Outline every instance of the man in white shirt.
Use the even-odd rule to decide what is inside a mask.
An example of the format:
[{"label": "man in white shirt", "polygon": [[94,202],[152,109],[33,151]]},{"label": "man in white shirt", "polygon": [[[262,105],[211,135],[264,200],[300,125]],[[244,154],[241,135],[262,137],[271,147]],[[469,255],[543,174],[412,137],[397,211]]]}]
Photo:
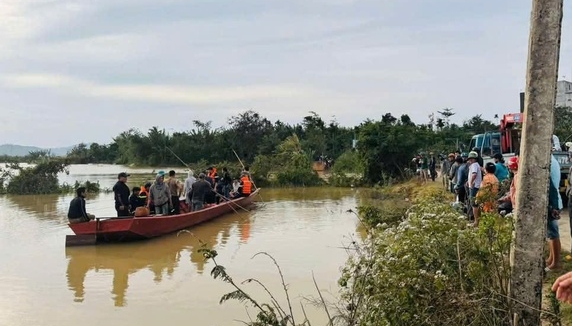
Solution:
[{"label": "man in white shirt", "polygon": [[471,203],[474,220],[474,226],[478,226],[480,214],[480,211],[478,205],[475,200],[478,192],[480,188],[482,180],[482,172],[481,167],[478,162],[478,153],[472,150],[468,155],[469,170],[468,179],[469,198]]}]

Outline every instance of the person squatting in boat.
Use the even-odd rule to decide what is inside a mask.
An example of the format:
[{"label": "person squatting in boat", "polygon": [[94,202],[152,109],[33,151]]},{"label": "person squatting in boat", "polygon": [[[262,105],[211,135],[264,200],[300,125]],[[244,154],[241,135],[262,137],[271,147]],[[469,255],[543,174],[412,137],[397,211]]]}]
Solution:
[{"label": "person squatting in boat", "polygon": [[88,222],[96,217],[92,214],[87,213],[86,208],[85,196],[86,196],[86,187],[80,187],[76,189],[76,196],[70,203],[68,213],[68,218],[70,223],[77,223]]}]

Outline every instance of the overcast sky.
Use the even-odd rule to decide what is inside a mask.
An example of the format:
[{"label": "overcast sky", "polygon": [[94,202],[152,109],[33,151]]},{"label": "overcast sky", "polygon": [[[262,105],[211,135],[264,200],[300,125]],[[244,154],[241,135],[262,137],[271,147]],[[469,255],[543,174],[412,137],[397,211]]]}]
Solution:
[{"label": "overcast sky", "polygon": [[[286,1],[244,0],[1,0],[0,8],[0,142],[49,147],[72,145],[81,142],[108,142],[119,133],[132,127],[144,130],[155,125],[171,130],[189,130],[192,120],[211,121],[215,127],[224,125],[229,117],[252,108],[269,119],[297,123],[312,109],[328,122],[334,116],[343,125],[356,125],[368,118],[379,119],[386,111],[398,116],[407,112],[417,123],[426,123],[431,112],[450,106],[458,113],[453,120],[459,122],[478,113],[491,120],[497,114],[519,111],[518,93],[524,88],[531,0],[478,1],[474,0],[292,0]],[[560,76],[572,80],[572,27],[567,16],[564,20]],[[565,0],[565,13],[572,13],[572,2]]]}]

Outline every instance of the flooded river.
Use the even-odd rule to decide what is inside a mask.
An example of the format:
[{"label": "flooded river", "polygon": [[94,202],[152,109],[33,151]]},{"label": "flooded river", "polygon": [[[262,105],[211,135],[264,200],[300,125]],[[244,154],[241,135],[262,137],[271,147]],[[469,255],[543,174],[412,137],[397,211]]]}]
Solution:
[{"label": "flooded river", "polygon": [[[249,320],[242,304],[232,301],[219,305],[220,296],[232,290],[229,285],[211,277],[212,262],[206,262],[196,251],[201,240],[219,252],[218,261],[236,281],[254,277],[265,283],[280,298],[284,297],[276,270],[271,261],[264,257],[250,258],[258,252],[264,251],[273,255],[282,267],[296,308],[303,297],[316,296],[312,279],[312,271],[326,298],[333,300],[337,293],[337,280],[347,255],[341,247],[357,236],[357,218],[345,211],[358,205],[358,191],[349,189],[309,188],[303,189],[263,189],[257,209],[227,215],[190,229],[192,234],[171,235],[149,241],[117,245],[65,248],[65,234],[73,234],[67,226],[67,207],[73,195],[21,196],[0,196],[0,324],[9,326],[72,325],[208,325],[241,325],[237,320]],[[116,180],[117,173],[125,170],[134,174],[128,181],[129,187],[139,185],[151,175],[151,169],[136,170],[114,165],[75,165],[70,167],[70,175],[61,175],[61,181],[71,183],[75,180],[99,181],[103,188],[111,188]],[[114,215],[113,194],[102,193],[88,198],[87,211],[101,217]],[[314,325],[325,325],[324,313],[307,307]],[[245,285],[246,289],[265,301],[262,291],[254,285]]]}]

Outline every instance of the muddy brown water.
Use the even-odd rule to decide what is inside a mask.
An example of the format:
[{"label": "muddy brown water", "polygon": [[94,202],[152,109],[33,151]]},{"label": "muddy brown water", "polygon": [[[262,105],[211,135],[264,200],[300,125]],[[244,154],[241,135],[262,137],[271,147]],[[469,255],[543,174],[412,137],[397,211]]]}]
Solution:
[{"label": "muddy brown water", "polygon": [[[226,215],[190,229],[192,234],[171,235],[148,241],[116,245],[64,248],[65,234],[72,234],[66,223],[67,207],[73,195],[15,196],[0,196],[0,325],[20,326],[39,325],[241,325],[237,320],[248,320],[244,306],[234,301],[219,305],[220,296],[233,289],[229,285],[211,277],[212,262],[206,262],[197,251],[201,241],[219,252],[217,259],[238,282],[253,276],[263,282],[285,303],[278,274],[271,261],[263,257],[251,258],[256,252],[264,251],[273,255],[281,266],[290,289],[295,311],[300,312],[299,305],[307,297],[318,297],[311,278],[313,273],[326,299],[334,301],[338,293],[337,281],[348,254],[341,248],[360,235],[357,217],[346,212],[360,203],[360,190],[328,188],[307,188],[303,189],[263,189],[256,210]],[[151,176],[152,169],[132,169],[115,165],[71,165],[70,174],[59,177],[62,182],[81,180],[99,181],[103,188],[112,188],[118,172],[126,170],[134,175],[128,181],[129,186],[139,185]],[[87,211],[101,217],[114,215],[113,194],[102,193],[88,198]],[[308,314],[314,325],[324,325],[326,318],[323,312],[307,304]],[[266,302],[261,289],[249,283],[244,288]],[[181,169],[181,178],[186,177]]]}]

